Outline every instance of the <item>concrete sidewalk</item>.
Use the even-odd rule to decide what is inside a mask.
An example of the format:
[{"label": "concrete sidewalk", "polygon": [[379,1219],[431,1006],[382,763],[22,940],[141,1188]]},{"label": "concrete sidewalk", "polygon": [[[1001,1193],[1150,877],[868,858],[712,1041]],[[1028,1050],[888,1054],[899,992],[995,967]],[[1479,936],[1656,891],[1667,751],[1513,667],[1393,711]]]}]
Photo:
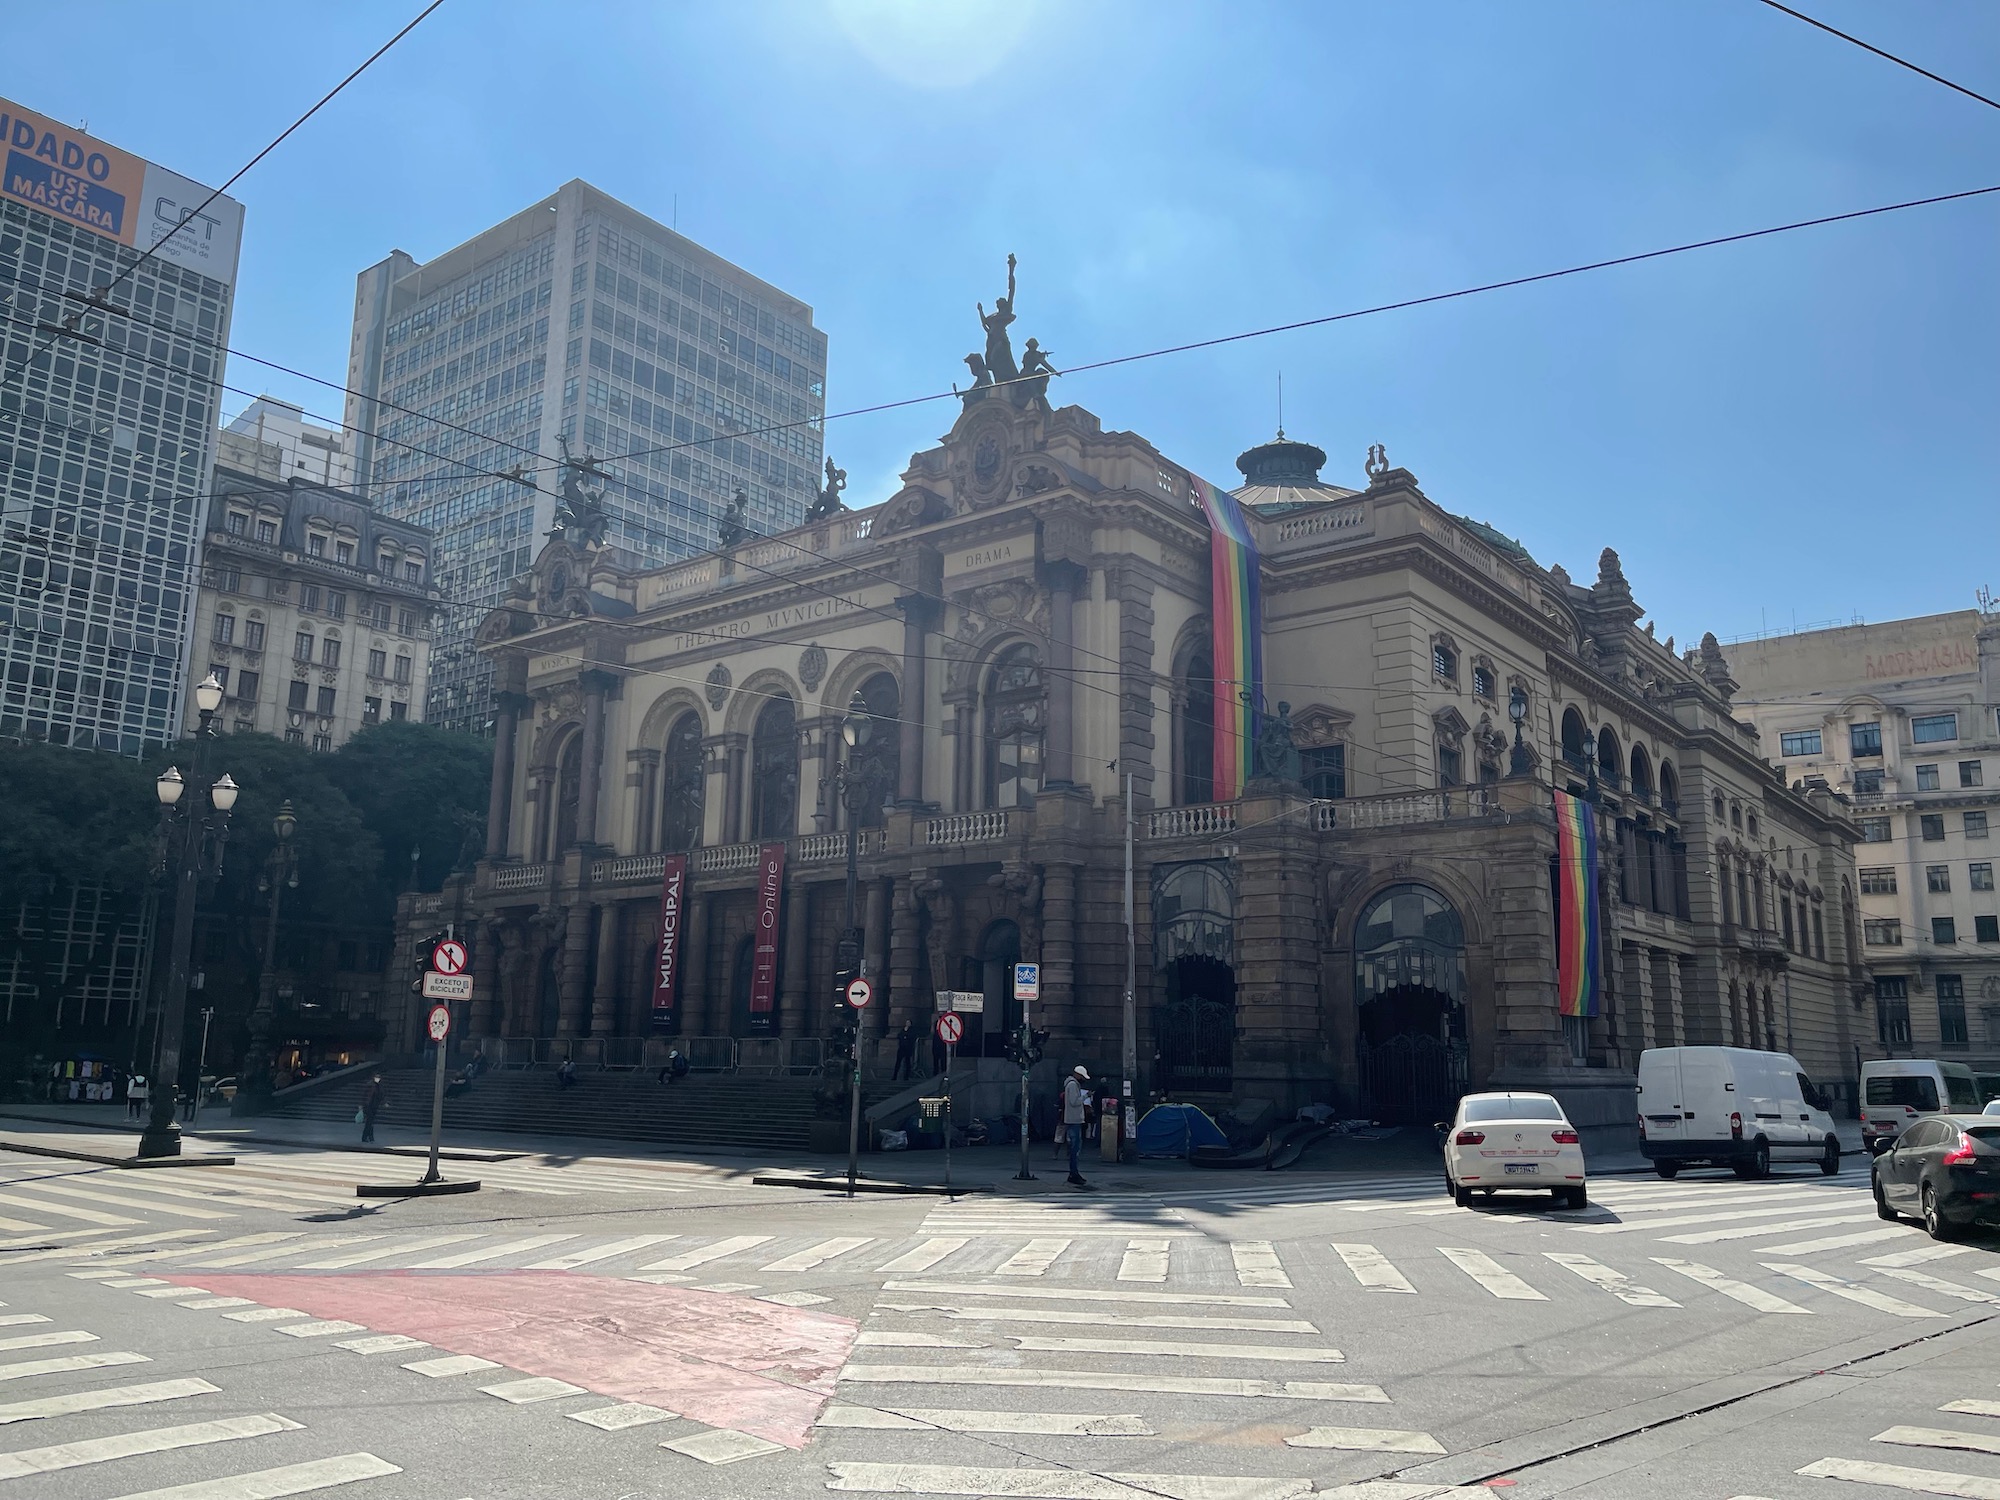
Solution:
[{"label": "concrete sidewalk", "polygon": [[[1309,1181],[1348,1182],[1438,1177],[1441,1158],[1428,1127],[1404,1127],[1379,1140],[1338,1135],[1316,1142],[1293,1167],[1278,1171],[1197,1167],[1176,1158],[1103,1163],[1096,1143],[1088,1143],[1081,1167],[1094,1187],[1120,1192],[1183,1191],[1193,1186]],[[442,1153],[447,1159],[472,1162],[528,1158],[547,1165],[581,1157],[643,1161],[729,1182],[745,1182],[758,1175],[845,1180],[845,1155],[806,1153],[738,1153],[648,1146],[612,1139],[446,1129]],[[425,1154],[428,1132],[378,1125],[376,1144],[363,1146],[353,1125],[275,1117],[232,1118],[218,1109],[184,1132],[184,1153],[225,1154],[237,1147],[256,1146],[401,1156]],[[125,1119],[122,1104],[0,1105],[0,1149],[12,1138],[46,1149],[66,1149],[93,1156],[122,1154],[122,1137],[136,1137],[142,1127]],[[1064,1154],[1047,1141],[1030,1145],[1031,1182],[1017,1182],[1019,1144],[954,1148],[950,1154],[951,1185],[966,1191],[1067,1195]],[[945,1182],[944,1151],[869,1152],[861,1160],[861,1176],[873,1182],[936,1190]],[[1651,1172],[1651,1167],[1635,1151],[1592,1153],[1587,1164],[1591,1176],[1616,1176]],[[1846,1152],[1862,1152],[1858,1123],[1843,1121],[1838,1124]]]}]

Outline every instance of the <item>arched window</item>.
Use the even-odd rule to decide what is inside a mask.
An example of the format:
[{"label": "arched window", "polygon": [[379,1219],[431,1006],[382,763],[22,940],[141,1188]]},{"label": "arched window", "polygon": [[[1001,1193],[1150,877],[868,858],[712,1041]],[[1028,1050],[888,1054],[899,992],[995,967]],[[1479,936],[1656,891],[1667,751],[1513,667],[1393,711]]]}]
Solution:
[{"label": "arched window", "polygon": [[1045,699],[1040,658],[1032,645],[1022,644],[1009,648],[995,662],[988,677],[984,718],[986,802],[991,809],[1029,805],[1041,785],[1045,712]]},{"label": "arched window", "polygon": [[1600,732],[1598,739],[1598,773],[1601,781],[1615,787],[1622,782],[1621,756],[1617,738],[1609,726],[1605,726]]},{"label": "arched window", "polygon": [[1742,810],[1740,805],[1732,805],[1730,811],[1730,819],[1732,827],[1739,830],[1743,827]]},{"label": "arched window", "polygon": [[1569,707],[1563,714],[1561,729],[1562,751],[1565,761],[1578,772],[1585,771],[1588,762],[1587,733],[1581,714],[1575,707]]},{"label": "arched window", "polygon": [[[852,752],[860,786],[855,826],[864,829],[884,826],[886,803],[897,794],[900,760],[900,693],[896,679],[889,672],[880,672],[867,679],[858,691],[873,726],[867,743]],[[837,809],[838,818],[845,820],[845,809]]]},{"label": "arched window", "polygon": [[554,824],[554,841],[549,852],[551,857],[557,857],[576,842],[581,786],[581,732],[572,732],[565,744],[558,762]]},{"label": "arched window", "polygon": [[1214,687],[1212,661],[1208,644],[1203,642],[1190,654],[1184,673],[1179,730],[1179,782],[1177,801],[1183,805],[1206,803],[1214,799],[1213,762],[1214,740]]},{"label": "arched window", "polygon": [[1679,806],[1679,791],[1677,774],[1671,764],[1663,759],[1659,768],[1659,794],[1661,806],[1669,813],[1677,813]]},{"label": "arched window", "polygon": [[797,831],[798,749],[795,706],[790,698],[782,695],[772,698],[759,713],[752,736],[751,765],[753,797],[751,837],[764,840],[789,839]]},{"label": "arched window", "polygon": [[1635,795],[1645,798],[1651,797],[1653,787],[1650,760],[1643,746],[1635,745],[1632,750],[1629,763],[1631,787]]},{"label": "arched window", "polygon": [[1713,796],[1713,814],[1718,821],[1722,820],[1725,815],[1724,799],[1719,792]]},{"label": "arched window", "polygon": [[698,847],[702,833],[706,777],[701,718],[691,710],[681,715],[669,729],[662,752],[660,849],[670,852],[683,852]]}]

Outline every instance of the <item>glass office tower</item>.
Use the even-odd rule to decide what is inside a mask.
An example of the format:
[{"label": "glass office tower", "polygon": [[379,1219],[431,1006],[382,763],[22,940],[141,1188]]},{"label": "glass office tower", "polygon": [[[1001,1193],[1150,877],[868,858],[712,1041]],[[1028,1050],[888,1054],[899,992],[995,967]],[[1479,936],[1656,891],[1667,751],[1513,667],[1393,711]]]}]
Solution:
[{"label": "glass office tower", "polygon": [[[435,531],[437,582],[447,599],[433,650],[428,720],[476,731],[491,717],[489,672],[471,645],[481,617],[525,570],[553,522],[560,444],[604,462],[608,542],[654,564],[713,548],[717,524],[737,488],[746,491],[751,529],[770,533],[799,523],[820,479],[826,338],[812,325],[813,309],[579,180],[554,195],[422,265],[401,251],[359,275],[346,422],[356,433],[357,486],[385,513]],[[526,464],[529,483],[495,476]]]}]

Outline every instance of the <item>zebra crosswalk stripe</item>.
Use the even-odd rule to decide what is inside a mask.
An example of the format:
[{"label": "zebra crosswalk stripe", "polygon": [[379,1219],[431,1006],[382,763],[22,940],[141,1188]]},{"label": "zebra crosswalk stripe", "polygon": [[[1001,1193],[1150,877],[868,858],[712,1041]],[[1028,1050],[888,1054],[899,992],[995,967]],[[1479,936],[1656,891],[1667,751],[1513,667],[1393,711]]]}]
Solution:
[{"label": "zebra crosswalk stripe", "polygon": [[858,1236],[832,1238],[763,1266],[761,1270],[765,1272],[788,1272],[812,1270],[825,1262],[872,1243],[874,1237]]},{"label": "zebra crosswalk stripe", "polygon": [[1620,1300],[1634,1306],[1675,1308],[1682,1305],[1647,1287],[1636,1284],[1622,1274],[1586,1256],[1561,1252],[1544,1252],[1545,1258],[1611,1293]]},{"label": "zebra crosswalk stripe", "polygon": [[1123,1254],[1118,1272],[1118,1280],[1123,1281],[1165,1283],[1168,1274],[1170,1241],[1165,1239],[1133,1239]]},{"label": "zebra crosswalk stripe", "polygon": [[1003,1434],[1069,1436],[1153,1436],[1157,1434],[1144,1418],[1134,1414],[1102,1415],[1070,1413],[1031,1413],[902,1407],[891,1409],[833,1403],[821,1412],[815,1424],[820,1427],[901,1430],[937,1430],[974,1434]]},{"label": "zebra crosswalk stripe", "polygon": [[1852,1284],[1842,1279],[1806,1266],[1784,1262],[1763,1262],[1766,1268],[1862,1305],[1897,1316],[1928,1319],[1946,1317],[1946,1314]]},{"label": "zebra crosswalk stripe", "polygon": [[1729,1277],[1712,1267],[1699,1263],[1671,1258],[1653,1257],[1655,1262],[1710,1289],[1763,1313],[1810,1315],[1810,1310],[1766,1291]]},{"label": "zebra crosswalk stripe", "polygon": [[1372,1244],[1335,1242],[1331,1245],[1360,1285],[1370,1290],[1414,1294],[1415,1288]]},{"label": "zebra crosswalk stripe", "polygon": [[1955,1496],[1967,1500],[2000,1500],[2000,1480],[1966,1474],[1839,1458],[1825,1458],[1794,1471],[1801,1476],[1836,1479],[1933,1495]]},{"label": "zebra crosswalk stripe", "polygon": [[687,1272],[719,1259],[768,1244],[773,1237],[768,1235],[734,1236],[696,1250],[689,1251],[641,1266],[640,1270],[646,1272]]},{"label": "zebra crosswalk stripe", "polygon": [[96,1210],[47,1202],[41,1199],[25,1198],[6,1193],[0,1193],[0,1204],[110,1228],[136,1226],[139,1220]]},{"label": "zebra crosswalk stripe", "polygon": [[150,1429],[0,1454],[0,1481],[116,1460],[303,1429],[302,1424],[273,1412],[169,1427]]},{"label": "zebra crosswalk stripe", "polygon": [[528,1270],[571,1270],[679,1238],[676,1234],[649,1234],[629,1237],[590,1249],[571,1252],[531,1264]]},{"label": "zebra crosswalk stripe", "polygon": [[1994,1454],[2000,1454],[2000,1435],[1914,1426],[1897,1425],[1875,1435],[1870,1441],[1908,1446],[1940,1448]]},{"label": "zebra crosswalk stripe", "polygon": [[274,1500],[403,1472],[398,1466],[364,1451],[223,1478],[128,1494],[113,1500]]},{"label": "zebra crosswalk stripe", "polygon": [[1475,1249],[1455,1247],[1438,1247],[1440,1254],[1495,1297],[1505,1300],[1548,1301],[1547,1297],[1484,1253]]},{"label": "zebra crosswalk stripe", "polygon": [[995,1274],[1013,1276],[1042,1276],[1059,1256],[1074,1242],[1067,1238],[1034,1238],[995,1269]]},{"label": "zebra crosswalk stripe", "polygon": [[957,1385],[1014,1388],[1050,1388],[1339,1402],[1388,1403],[1387,1394],[1375,1385],[1237,1378],[1150,1375],[1121,1371],[1008,1369],[983,1366],[910,1365],[882,1366],[849,1364],[840,1374],[842,1383],[914,1385]]},{"label": "zebra crosswalk stripe", "polygon": [[419,1252],[477,1238],[477,1234],[460,1232],[433,1236],[381,1246],[366,1250],[345,1252],[329,1257],[301,1263],[296,1270],[318,1270],[341,1269],[391,1258],[398,1255]]},{"label": "zebra crosswalk stripe", "polygon": [[104,1388],[0,1405],[0,1425],[9,1425],[16,1422],[62,1416],[209,1394],[220,1394],[220,1388],[201,1378],[182,1378],[128,1386]]},{"label": "zebra crosswalk stripe", "polygon": [[1294,1285],[1283,1267],[1272,1244],[1267,1241],[1242,1241],[1231,1244],[1232,1260],[1239,1285],[1286,1288]]},{"label": "zebra crosswalk stripe", "polygon": [[922,1243],[878,1268],[881,1273],[892,1275],[919,1274],[932,1268],[971,1241],[965,1237],[933,1237],[925,1239]]},{"label": "zebra crosswalk stripe", "polygon": [[1880,1273],[1962,1301],[1985,1304],[2000,1304],[2000,1294],[1991,1293],[1919,1271],[1901,1267],[1877,1267]]},{"label": "zebra crosswalk stripe", "polygon": [[1312,1479],[1102,1472],[1094,1473],[1068,1469],[1040,1469],[859,1462],[829,1463],[828,1490],[877,1494],[920,1494],[946,1496],[1006,1496],[1013,1500],[1169,1500],[1287,1500],[1312,1493]]},{"label": "zebra crosswalk stripe", "polygon": [[453,1269],[492,1260],[511,1253],[523,1252],[578,1238],[574,1233],[555,1233],[524,1237],[437,1257],[416,1263],[407,1269]]}]

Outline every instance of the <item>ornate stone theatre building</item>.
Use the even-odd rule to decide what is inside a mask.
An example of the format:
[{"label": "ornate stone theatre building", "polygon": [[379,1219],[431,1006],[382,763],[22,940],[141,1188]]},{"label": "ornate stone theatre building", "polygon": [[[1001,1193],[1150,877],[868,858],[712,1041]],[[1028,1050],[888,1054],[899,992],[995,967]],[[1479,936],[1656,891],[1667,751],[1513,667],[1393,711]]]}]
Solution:
[{"label": "ornate stone theatre building", "polygon": [[[862,1026],[869,1066],[885,1072],[906,1019],[926,1034],[939,990],[984,992],[962,1050],[996,1056],[1018,1018],[1012,964],[1038,959],[1050,1063],[1118,1077],[1127,953],[1123,892],[1128,811],[1134,860],[1139,1094],[1233,1096],[1427,1122],[1464,1089],[1511,1083],[1556,1088],[1585,1121],[1630,1122],[1632,1070],[1644,1046],[1704,1042],[1787,1048],[1837,1090],[1867,1040],[1847,806],[1823,787],[1789,789],[1731,710],[1731,675],[1712,636],[1684,656],[1653,636],[1611,550],[1587,586],[1430,498],[1376,448],[1356,490],[1321,481],[1322,451],[1284,437],[1243,454],[1241,500],[1261,553],[1264,698],[1251,781],[1226,801],[1214,792],[1211,538],[1184,468],[1144,439],[1042,395],[1046,382],[979,371],[954,426],[880,504],[844,509],[837,475],[803,527],[655,569],[591,538],[587,467],[571,468],[561,528],[480,636],[502,686],[486,856],[466,879],[405,906],[413,933],[455,917],[473,937],[476,988],[468,1034],[514,1061],[564,1053],[634,1066],[674,1034],[699,1066],[809,1070],[831,1026],[849,824],[857,831],[861,965],[878,992]],[[1557,1013],[1552,787],[1591,797],[1600,831],[1601,1006],[1593,1018]],[[673,990],[655,1013],[664,872],[675,870]]]}]

